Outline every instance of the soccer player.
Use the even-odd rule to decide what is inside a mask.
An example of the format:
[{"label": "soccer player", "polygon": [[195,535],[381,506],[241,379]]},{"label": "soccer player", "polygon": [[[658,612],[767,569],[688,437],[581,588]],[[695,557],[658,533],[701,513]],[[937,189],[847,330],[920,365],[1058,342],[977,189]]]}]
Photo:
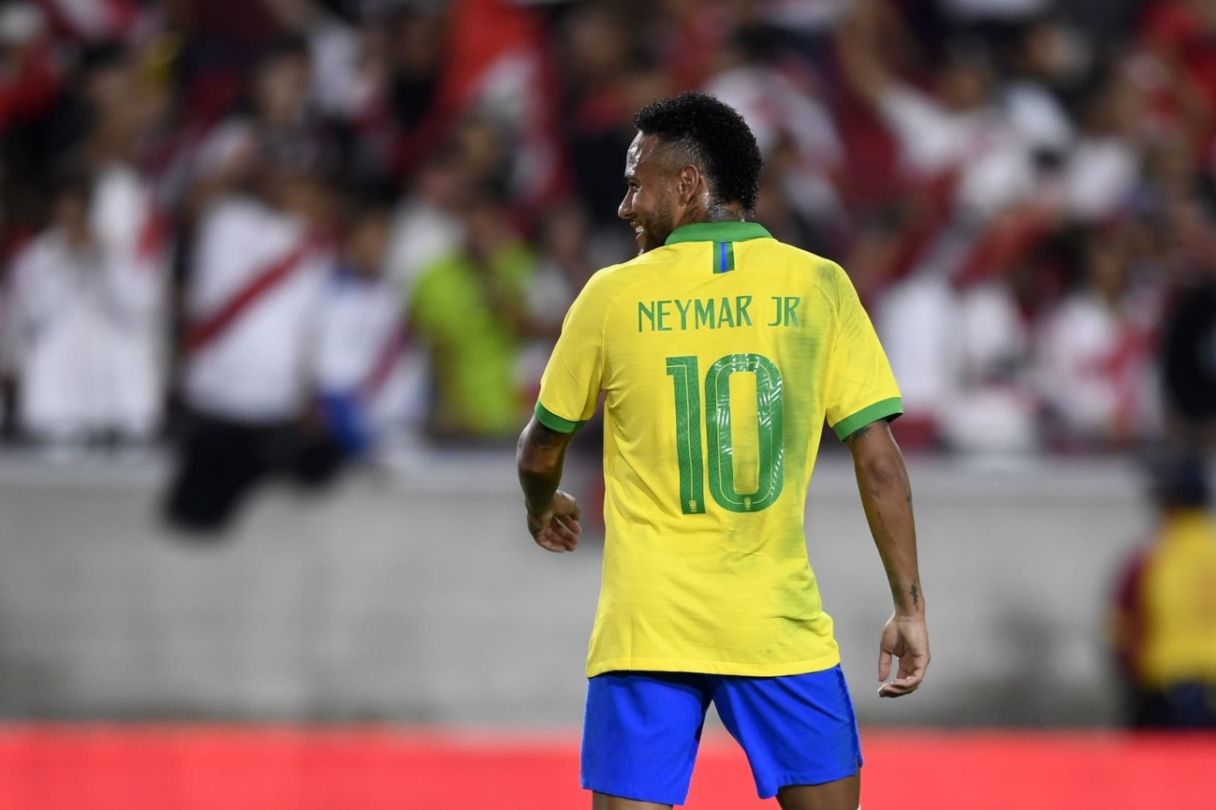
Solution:
[{"label": "soccer player", "polygon": [[534,417],[521,435],[517,457],[529,529],[539,546],[556,553],[575,549],[581,530],[577,501],[558,489],[565,450],[572,434],[604,396],[605,539],[602,588],[586,667],[589,679],[582,753],[582,785],[593,791],[593,810],[646,810],[684,803],[706,711],[710,702],[747,754],[761,798],[776,797],[784,810],[856,810],[861,760],[856,720],[839,663],[839,652],[807,556],[803,525],[805,496],[825,420],[852,453],[863,506],[890,584],[895,611],[880,635],[879,695],[894,698],[914,692],[923,679],[929,656],[907,473],[887,423],[901,412],[899,393],[881,346],[847,276],[837,264],[778,242],[748,216],[756,204],[761,159],[754,136],[736,111],[707,95],[692,93],[651,104],[634,118],[638,131],[625,157],[626,193],[618,212],[635,230],[639,256],[593,275],[572,306],[544,375]]}]

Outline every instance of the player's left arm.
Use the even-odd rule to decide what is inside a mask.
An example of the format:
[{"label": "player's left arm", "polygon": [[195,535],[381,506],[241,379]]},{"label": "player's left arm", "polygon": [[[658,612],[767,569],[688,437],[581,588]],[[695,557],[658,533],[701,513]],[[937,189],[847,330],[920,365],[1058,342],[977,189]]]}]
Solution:
[{"label": "player's left arm", "polygon": [[556,431],[542,424],[534,416],[522,432],[517,447],[517,470],[524,495],[528,529],[537,544],[549,551],[558,552],[571,551],[576,548],[581,531],[579,507],[575,499],[559,489],[566,451],[573,434]]},{"label": "player's left arm", "polygon": [[[846,440],[854,462],[856,478],[865,514],[887,576],[894,604],[894,611],[884,628],[880,639],[879,674],[881,697],[898,697],[915,691],[922,682],[930,660],[929,646],[925,618],[925,603],[919,575],[910,483],[902,454],[885,420],[879,420],[854,431]],[[899,659],[896,678],[890,680],[893,658]]]}]

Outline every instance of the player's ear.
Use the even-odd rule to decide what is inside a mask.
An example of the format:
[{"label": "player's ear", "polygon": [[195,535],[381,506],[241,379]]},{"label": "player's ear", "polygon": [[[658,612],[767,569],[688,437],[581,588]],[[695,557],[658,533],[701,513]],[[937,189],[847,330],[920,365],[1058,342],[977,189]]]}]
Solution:
[{"label": "player's ear", "polygon": [[681,203],[686,205],[702,192],[703,180],[698,168],[694,165],[686,165],[680,169],[678,177],[677,188],[678,196]]}]

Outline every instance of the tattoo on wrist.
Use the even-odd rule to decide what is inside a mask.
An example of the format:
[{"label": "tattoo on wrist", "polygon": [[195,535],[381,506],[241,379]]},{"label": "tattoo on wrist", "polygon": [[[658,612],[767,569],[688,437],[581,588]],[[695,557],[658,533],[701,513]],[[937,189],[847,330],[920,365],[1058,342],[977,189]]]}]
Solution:
[{"label": "tattoo on wrist", "polygon": [[917,584],[914,583],[910,589],[910,595],[911,595],[914,607],[920,608],[920,590]]}]

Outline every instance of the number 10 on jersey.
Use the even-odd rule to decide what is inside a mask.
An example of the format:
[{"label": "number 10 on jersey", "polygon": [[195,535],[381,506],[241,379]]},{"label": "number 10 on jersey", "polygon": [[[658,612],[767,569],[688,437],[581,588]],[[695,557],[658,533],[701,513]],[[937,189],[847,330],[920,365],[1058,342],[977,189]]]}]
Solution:
[{"label": "number 10 on jersey", "polygon": [[[728,354],[711,365],[704,379],[705,433],[709,454],[706,460],[701,441],[702,405],[698,357],[692,356],[670,357],[666,359],[667,374],[673,378],[675,398],[676,430],[681,509],[684,514],[703,514],[706,510],[704,493],[706,462],[710,495],[721,508],[734,512],[755,512],[771,506],[779,497],[783,487],[783,388],[780,370],[770,359],[758,354]],[[735,486],[732,418],[730,404],[730,376],[736,373],[752,373],[756,379],[756,406],[759,456],[758,485],[753,493],[739,493]]]}]

